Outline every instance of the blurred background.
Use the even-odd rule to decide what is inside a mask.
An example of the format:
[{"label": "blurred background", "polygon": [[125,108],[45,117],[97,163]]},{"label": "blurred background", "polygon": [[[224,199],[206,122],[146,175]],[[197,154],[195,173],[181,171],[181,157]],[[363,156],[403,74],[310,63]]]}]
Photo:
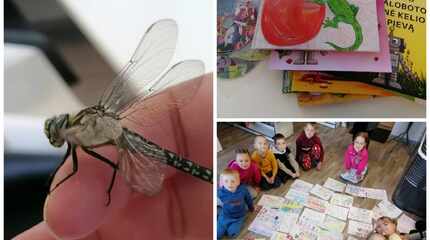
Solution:
[{"label": "blurred background", "polygon": [[142,35],[151,24],[162,18],[173,18],[179,25],[179,34],[176,54],[171,64],[183,59],[199,59],[205,62],[207,72],[212,72],[215,32],[212,13],[212,1],[191,0],[186,2],[161,0],[162,1],[120,1],[46,0],[40,1],[4,0],[4,28],[5,54],[4,59],[5,99],[5,239],[9,239],[43,219],[43,205],[48,189],[47,180],[65,152],[65,148],[57,149],[50,146],[43,132],[43,123],[46,118],[64,112],[75,112],[86,106],[94,105],[106,86],[130,57]]}]

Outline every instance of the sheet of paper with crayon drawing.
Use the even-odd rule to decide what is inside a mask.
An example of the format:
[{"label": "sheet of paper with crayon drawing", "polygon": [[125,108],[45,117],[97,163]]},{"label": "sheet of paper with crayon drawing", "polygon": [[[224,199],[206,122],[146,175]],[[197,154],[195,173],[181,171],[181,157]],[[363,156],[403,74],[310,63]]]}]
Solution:
[{"label": "sheet of paper with crayon drawing", "polygon": [[377,21],[376,4],[375,0],[330,0],[322,1],[300,0],[284,0],[282,1],[262,1],[261,7],[258,16],[256,31],[252,43],[252,47],[256,49],[287,49],[341,51],[380,52]]},{"label": "sheet of paper with crayon drawing", "polygon": [[380,52],[354,52],[316,51],[284,50],[277,50],[273,51],[269,62],[269,68],[275,70],[318,71],[346,71],[369,72],[391,72],[391,64],[388,33],[384,9],[384,0],[377,0],[378,27]]}]

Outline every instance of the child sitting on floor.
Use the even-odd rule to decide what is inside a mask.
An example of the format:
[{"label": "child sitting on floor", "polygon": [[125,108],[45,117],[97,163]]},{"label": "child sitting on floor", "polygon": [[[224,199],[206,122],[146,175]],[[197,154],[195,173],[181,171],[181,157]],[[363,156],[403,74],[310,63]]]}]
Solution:
[{"label": "child sitting on floor", "polygon": [[386,237],[389,239],[387,240],[401,240],[401,238],[397,231],[397,224],[396,220],[383,216],[385,217],[380,217],[376,222],[375,228],[375,232],[381,234]]},{"label": "child sitting on floor", "polygon": [[251,157],[254,162],[259,166],[262,177],[260,182],[260,186],[263,190],[267,190],[279,187],[281,184],[286,182],[286,173],[280,169],[279,169],[277,161],[273,153],[269,149],[269,145],[265,137],[261,136],[255,136],[254,144],[254,148],[256,149],[253,153]]},{"label": "child sitting on floor", "polygon": [[240,148],[235,151],[236,155],[235,160],[231,160],[228,164],[229,169],[237,170],[239,172],[241,184],[246,184],[248,190],[253,198],[255,198],[260,190],[259,186],[261,178],[260,170],[256,164],[256,163],[252,162],[248,150],[245,148]]},{"label": "child sitting on floor", "polygon": [[356,136],[352,144],[349,145],[345,153],[344,158],[344,166],[346,171],[339,176],[344,180],[356,184],[363,180],[368,168],[368,152],[366,147],[368,140],[368,134],[364,132],[359,132]]},{"label": "child sitting on floor", "polygon": [[222,186],[218,189],[217,194],[223,205],[221,212],[218,216],[217,225],[217,238],[220,239],[225,235],[229,237],[236,237],[239,233],[248,210],[251,212],[254,211],[253,201],[245,185],[240,185],[240,179],[238,171],[230,169],[225,169],[221,174],[221,178]]},{"label": "child sitting on floor", "polygon": [[324,150],[321,142],[318,136],[316,135],[314,126],[310,123],[307,123],[302,132],[299,136],[296,141],[296,160],[302,168],[304,170],[308,170],[315,167],[320,171],[324,156]]},{"label": "child sitting on floor", "polygon": [[285,136],[279,133],[273,137],[274,143],[274,148],[272,148],[273,154],[274,152],[275,157],[278,161],[279,166],[289,177],[294,178],[298,178],[300,175],[298,163],[296,161],[290,150],[287,146],[286,140]]}]

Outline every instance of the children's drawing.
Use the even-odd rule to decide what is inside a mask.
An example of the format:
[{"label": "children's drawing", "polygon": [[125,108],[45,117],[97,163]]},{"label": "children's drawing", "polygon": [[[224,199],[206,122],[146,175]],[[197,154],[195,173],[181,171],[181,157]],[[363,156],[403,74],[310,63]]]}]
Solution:
[{"label": "children's drawing", "polygon": [[305,205],[307,207],[322,213],[325,213],[329,204],[328,201],[324,200],[321,199],[316,197],[310,196],[309,196]]},{"label": "children's drawing", "polygon": [[271,236],[270,240],[294,240],[293,236],[289,235],[291,234],[280,232],[276,232]]},{"label": "children's drawing", "polygon": [[274,1],[268,0],[263,3],[261,20],[262,32],[269,43],[279,46],[300,44],[308,41],[315,37],[319,32],[325,17],[325,5],[316,3],[312,1],[296,0],[292,0]]},{"label": "children's drawing", "polygon": [[354,207],[351,207],[349,211],[348,218],[354,220],[356,220],[362,222],[371,224],[372,222],[372,211],[366,209]]},{"label": "children's drawing", "polygon": [[324,222],[320,225],[321,228],[334,232],[342,233],[346,225],[346,222],[339,220],[338,219],[328,215],[325,218]]},{"label": "children's drawing", "polygon": [[345,190],[345,193],[355,196],[360,197],[367,197],[367,189],[362,187],[350,184],[348,184]]},{"label": "children's drawing", "polygon": [[293,213],[288,213],[284,214],[278,229],[278,231],[286,233],[290,233],[293,229],[293,226],[296,224],[299,217],[299,214]]},{"label": "children's drawing", "polygon": [[329,200],[333,193],[332,191],[325,188],[318,184],[317,184],[311,189],[310,193],[324,200]]},{"label": "children's drawing", "polygon": [[376,4],[374,0],[282,0],[276,1],[264,0],[261,8],[261,14],[258,15],[256,34],[253,40],[253,48],[260,49],[285,49],[308,50],[354,51],[369,52],[380,52],[377,21]]},{"label": "children's drawing", "polygon": [[377,200],[387,201],[388,199],[387,195],[386,190],[382,189],[366,188],[365,189],[366,193],[366,197],[369,198]]},{"label": "children's drawing", "polygon": [[391,62],[388,32],[386,23],[383,0],[377,0],[377,7],[378,29],[380,52],[350,52],[328,51],[285,50],[277,50],[272,52],[269,64],[269,68],[275,70],[317,71],[342,71],[365,72],[386,73],[392,73]]},{"label": "children's drawing", "polygon": [[319,234],[320,229],[318,227],[314,226],[309,226],[298,224],[297,224],[293,226],[293,229],[290,234],[291,234],[294,240],[317,240],[317,238]]},{"label": "children's drawing", "polygon": [[327,214],[328,215],[332,216],[341,220],[347,220],[348,213],[349,209],[344,207],[339,206],[332,204],[331,203],[328,207],[326,212]]},{"label": "children's drawing", "polygon": [[338,232],[334,232],[326,230],[321,230],[319,231],[318,240],[343,240],[343,236],[342,234]]},{"label": "children's drawing", "polygon": [[346,207],[348,208],[352,206],[353,204],[353,197],[349,196],[344,194],[334,193],[331,199],[330,203],[333,204],[340,206]]},{"label": "children's drawing", "polygon": [[292,189],[296,189],[296,190],[304,192],[310,192],[313,187],[313,184],[307,182],[299,179],[298,179],[294,181],[290,188]]},{"label": "children's drawing", "polygon": [[392,203],[388,201],[382,201],[372,210],[373,212],[373,218],[376,219],[382,216],[386,216],[394,219],[398,217],[399,217],[402,212],[402,211],[398,208]]},{"label": "children's drawing", "polygon": [[345,190],[346,184],[343,183],[332,178],[327,178],[323,186],[328,189],[330,189],[336,192],[343,192]]},{"label": "children's drawing", "polygon": [[348,223],[348,234],[350,234],[356,236],[360,238],[365,238],[371,233],[373,229],[371,224],[363,223],[357,221],[351,220]]},{"label": "children's drawing", "polygon": [[323,223],[325,215],[326,214],[307,208],[305,208],[303,212],[298,221],[299,224],[308,228],[318,226]]},{"label": "children's drawing", "polygon": [[271,237],[271,236],[279,227],[283,218],[283,212],[278,210],[279,209],[274,209],[263,207],[262,208],[259,212],[254,220],[250,225],[248,229],[248,230],[253,232],[267,237]]},{"label": "children's drawing", "polygon": [[308,196],[309,198],[309,194],[308,192],[304,192],[291,188],[290,189],[285,196],[285,198],[293,200],[298,202],[303,205],[306,203]]},{"label": "children's drawing", "polygon": [[276,196],[267,194],[263,194],[258,203],[256,204],[262,206],[269,208],[273,208],[277,209],[281,208],[281,207],[285,200],[283,197]]},{"label": "children's drawing", "polygon": [[282,204],[280,209],[285,212],[288,213],[293,213],[300,214],[301,211],[304,206],[301,202],[294,199],[286,198],[285,199],[285,200],[283,204]]}]

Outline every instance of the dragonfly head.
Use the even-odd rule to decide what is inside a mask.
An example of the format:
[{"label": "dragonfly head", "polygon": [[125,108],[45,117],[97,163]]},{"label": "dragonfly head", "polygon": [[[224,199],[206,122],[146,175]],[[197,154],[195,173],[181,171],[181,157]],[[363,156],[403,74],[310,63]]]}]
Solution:
[{"label": "dragonfly head", "polygon": [[55,116],[50,118],[46,120],[44,126],[44,130],[45,134],[49,140],[50,144],[54,146],[55,147],[60,147],[64,144],[65,140],[61,133],[60,135],[61,130],[63,130],[69,127],[69,114],[60,114],[62,115]]}]

